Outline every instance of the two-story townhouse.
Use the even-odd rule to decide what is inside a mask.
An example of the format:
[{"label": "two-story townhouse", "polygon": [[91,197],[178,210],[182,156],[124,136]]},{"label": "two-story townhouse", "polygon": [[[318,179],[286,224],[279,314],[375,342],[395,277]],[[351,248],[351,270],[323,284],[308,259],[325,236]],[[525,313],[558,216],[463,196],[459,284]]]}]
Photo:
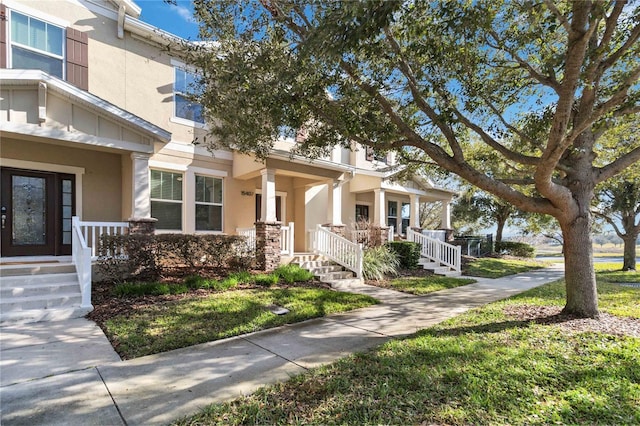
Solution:
[{"label": "two-story townhouse", "polygon": [[311,161],[288,154],[295,141],[278,141],[265,162],[233,151],[210,152],[192,143],[207,132],[201,108],[184,97],[194,74],[168,46],[179,39],[139,20],[141,9],[131,0],[0,0],[0,138],[2,234],[1,257],[70,254],[72,216],[77,216],[85,221],[125,221],[131,218],[157,218],[156,232],[213,233],[236,233],[238,229],[253,227],[255,222],[294,223],[296,252],[308,250],[308,230],[320,224],[349,225],[362,218],[384,227],[392,226],[401,234],[409,226],[417,227],[420,203],[443,201],[442,228],[449,228],[449,203],[454,193],[418,179],[401,184],[391,181],[385,168],[394,161],[393,155],[378,157],[363,148],[335,148],[329,157]]}]

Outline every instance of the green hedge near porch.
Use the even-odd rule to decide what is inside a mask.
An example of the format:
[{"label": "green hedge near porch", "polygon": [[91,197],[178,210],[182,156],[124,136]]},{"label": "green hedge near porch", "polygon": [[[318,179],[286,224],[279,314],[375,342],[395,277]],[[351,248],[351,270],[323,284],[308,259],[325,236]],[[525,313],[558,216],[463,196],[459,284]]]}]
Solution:
[{"label": "green hedge near porch", "polygon": [[255,260],[255,253],[248,245],[245,237],[225,235],[162,234],[158,235],[126,234],[128,235],[102,235],[100,239],[99,256],[97,263],[99,275],[106,281],[120,282],[127,279],[154,280],[176,270],[192,271],[197,268],[248,269]]},{"label": "green hedge near porch", "polygon": [[418,268],[420,256],[421,248],[419,243],[407,241],[394,241],[386,243],[392,251],[395,252],[398,257],[400,263],[399,267],[403,269],[414,269]]}]

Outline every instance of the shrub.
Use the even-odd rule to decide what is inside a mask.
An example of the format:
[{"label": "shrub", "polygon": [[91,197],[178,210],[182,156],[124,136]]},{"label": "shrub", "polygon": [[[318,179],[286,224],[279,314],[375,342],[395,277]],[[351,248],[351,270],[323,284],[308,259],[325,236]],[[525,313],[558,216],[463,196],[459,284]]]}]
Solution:
[{"label": "shrub", "polygon": [[364,251],[363,266],[363,274],[365,279],[378,280],[378,281],[384,279],[385,275],[397,275],[397,271],[399,264],[398,256],[388,246],[384,245],[378,247],[370,248]]},{"label": "shrub", "polygon": [[104,279],[118,282],[131,277],[142,280],[155,280],[169,270],[175,268],[211,267],[216,268],[245,265],[249,265],[253,262],[254,254],[248,249],[245,237],[224,235],[203,235],[169,234],[151,235],[130,234],[126,235],[102,235],[100,239],[98,265],[98,271]]},{"label": "shrub", "polygon": [[397,255],[399,262],[399,267],[407,269],[416,269],[419,265],[421,247],[419,243],[407,241],[394,241],[387,243],[390,249]]},{"label": "shrub", "polygon": [[273,273],[271,274],[258,274],[254,276],[254,280],[255,284],[263,286],[268,287],[278,284],[279,280],[279,276],[277,274]]},{"label": "shrub", "polygon": [[309,281],[314,279],[314,275],[310,272],[304,269],[297,265],[283,265],[277,268],[274,272],[278,277],[286,283],[303,282]]},{"label": "shrub", "polygon": [[522,257],[531,258],[535,256],[535,248],[528,244],[519,242],[505,241],[500,242],[495,242],[495,249],[496,253],[510,255],[518,257]]}]

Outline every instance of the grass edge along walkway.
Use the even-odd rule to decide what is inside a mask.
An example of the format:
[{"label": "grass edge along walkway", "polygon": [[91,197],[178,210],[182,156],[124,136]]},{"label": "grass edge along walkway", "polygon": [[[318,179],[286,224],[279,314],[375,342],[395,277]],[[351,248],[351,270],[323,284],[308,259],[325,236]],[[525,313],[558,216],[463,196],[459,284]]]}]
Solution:
[{"label": "grass edge along walkway", "polygon": [[[368,353],[355,355],[296,377],[290,381],[259,389],[255,394],[223,404],[212,405],[196,416],[178,421],[177,425],[306,423],[313,424],[338,423],[350,424],[370,423],[445,423],[450,424],[485,423],[581,423],[630,424],[640,423],[640,339],[592,332],[565,333],[552,326],[512,320],[505,312],[505,307],[516,304],[543,303],[562,304],[562,282],[558,281],[506,300],[493,303],[448,320],[403,339],[393,340]],[[640,305],[640,291],[608,284],[602,307],[605,312],[619,303],[616,292],[632,293],[632,303]]]}]

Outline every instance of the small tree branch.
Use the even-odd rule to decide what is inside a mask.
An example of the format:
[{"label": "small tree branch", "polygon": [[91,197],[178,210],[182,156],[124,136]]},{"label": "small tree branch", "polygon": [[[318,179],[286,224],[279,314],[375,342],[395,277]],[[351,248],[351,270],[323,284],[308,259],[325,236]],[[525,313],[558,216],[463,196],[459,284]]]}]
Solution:
[{"label": "small tree branch", "polygon": [[569,22],[566,17],[562,14],[553,2],[552,0],[544,0],[545,5],[549,8],[549,9],[556,17],[560,22],[567,32],[571,32],[571,27]]},{"label": "small tree branch", "polygon": [[640,160],[640,147],[636,147],[636,148],[621,156],[612,162],[600,168],[595,168],[595,184],[600,183],[620,173],[624,170]]},{"label": "small tree branch", "polygon": [[507,47],[503,40],[501,40],[497,33],[493,30],[489,32],[497,44],[496,48],[507,53],[519,64],[520,68],[526,70],[530,77],[542,84],[551,88],[558,93],[561,87],[560,83],[555,78],[543,74],[526,61],[519,56],[517,52]]},{"label": "small tree branch", "polygon": [[611,225],[614,230],[615,233],[621,238],[623,238],[625,234],[621,232],[619,228],[614,220],[608,216],[596,210],[592,210],[592,212],[595,216],[599,217],[604,220],[610,225]]}]

